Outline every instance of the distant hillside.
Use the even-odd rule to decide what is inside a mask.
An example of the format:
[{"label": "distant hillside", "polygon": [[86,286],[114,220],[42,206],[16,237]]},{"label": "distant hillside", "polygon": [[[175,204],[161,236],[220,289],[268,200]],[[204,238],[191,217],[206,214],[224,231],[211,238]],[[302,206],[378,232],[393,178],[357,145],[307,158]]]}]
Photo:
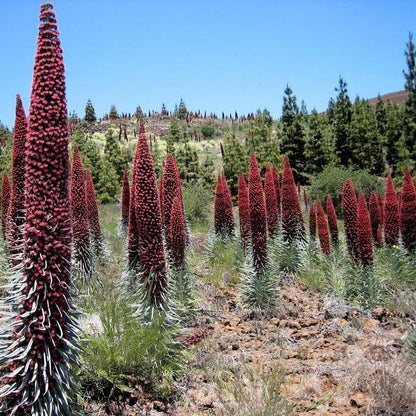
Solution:
[{"label": "distant hillside", "polygon": [[[385,94],[380,96],[381,98],[384,102],[390,101],[393,103],[397,103],[398,105],[402,105],[405,103],[408,94],[406,90],[401,90],[403,91],[399,91]],[[379,97],[377,97],[369,99],[370,104],[374,106],[376,105],[378,98]]]}]

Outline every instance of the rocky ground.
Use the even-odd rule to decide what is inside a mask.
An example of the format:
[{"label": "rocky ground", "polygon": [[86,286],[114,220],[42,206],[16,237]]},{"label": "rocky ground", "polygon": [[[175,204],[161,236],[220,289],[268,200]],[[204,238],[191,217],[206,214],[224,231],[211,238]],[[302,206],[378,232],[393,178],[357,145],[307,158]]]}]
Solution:
[{"label": "rocky ground", "polygon": [[378,308],[367,314],[325,298],[321,294],[312,292],[299,282],[287,282],[282,289],[280,308],[272,313],[263,314],[246,312],[238,309],[235,288],[219,287],[200,280],[199,288],[204,297],[201,303],[201,311],[192,328],[187,329],[188,342],[195,345],[196,350],[185,378],[177,383],[182,397],[177,402],[145,395],[140,389],[127,400],[113,401],[105,406],[90,404],[88,410],[90,415],[174,415],[179,416],[228,415],[283,415],[290,414],[301,415],[416,415],[416,387],[415,368],[410,365],[404,354],[404,340],[409,326],[406,322],[390,314],[386,309]]}]

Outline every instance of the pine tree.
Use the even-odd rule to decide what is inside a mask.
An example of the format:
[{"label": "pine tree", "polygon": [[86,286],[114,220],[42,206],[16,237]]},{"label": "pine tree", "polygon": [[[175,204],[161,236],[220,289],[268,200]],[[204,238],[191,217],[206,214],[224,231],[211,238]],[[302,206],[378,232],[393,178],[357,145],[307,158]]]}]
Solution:
[{"label": "pine tree", "polygon": [[187,143],[182,146],[175,152],[175,156],[180,174],[181,180],[185,182],[195,183],[198,181],[199,173],[199,163],[198,154],[195,148],[188,143]]},{"label": "pine tree", "polygon": [[306,179],[304,175],[305,169],[305,129],[303,124],[304,116],[299,110],[296,100],[291,88],[288,85],[285,90],[285,95],[283,98],[283,106],[281,119],[282,131],[280,150],[282,154],[286,154],[290,159],[293,172],[296,182],[305,183]]},{"label": "pine tree", "polygon": [[105,137],[104,156],[107,160],[113,167],[116,172],[119,183],[121,183],[124,173],[124,171],[127,166],[127,162],[122,153],[120,145],[116,138],[112,129],[109,129],[106,134]]},{"label": "pine tree", "polygon": [[111,105],[109,115],[110,120],[115,120],[119,118],[119,116],[116,108],[115,105]]},{"label": "pine tree", "polygon": [[114,203],[118,197],[119,187],[119,179],[116,171],[113,165],[109,160],[108,157],[104,157],[101,162],[99,180],[98,178],[97,189],[98,198],[100,203],[105,204]]},{"label": "pine tree", "polygon": [[88,99],[86,104],[85,111],[85,118],[84,116],[85,121],[90,122],[94,122],[96,121],[96,117],[95,110],[90,99]]},{"label": "pine tree", "polygon": [[182,120],[184,120],[186,117],[188,112],[186,107],[185,103],[182,98],[181,98],[177,113],[177,117]]},{"label": "pine tree", "polygon": [[335,152],[340,164],[347,167],[352,159],[352,155],[350,147],[350,126],[352,114],[352,107],[351,102],[347,93],[347,83],[340,76],[339,83],[339,87],[335,89],[338,93],[333,109],[334,113],[333,123],[335,146]]},{"label": "pine tree", "polygon": [[386,113],[385,136],[383,146],[385,150],[387,162],[394,175],[396,173],[401,162],[409,159],[409,153],[406,148],[404,142],[403,128],[404,122],[404,112],[403,108],[398,106],[397,103],[392,103],[389,101],[386,106]]},{"label": "pine tree", "polygon": [[18,298],[18,308],[10,328],[1,330],[11,335],[8,339],[3,332],[0,353],[0,361],[2,365],[0,414],[63,416],[74,414],[71,408],[71,398],[76,396],[75,374],[77,367],[76,353],[77,349],[76,327],[71,299],[71,239],[69,189],[68,185],[69,173],[68,139],[64,68],[55,14],[50,3],[46,3],[41,6],[40,22],[29,115],[27,142],[25,148],[25,204],[26,216],[23,267]]}]

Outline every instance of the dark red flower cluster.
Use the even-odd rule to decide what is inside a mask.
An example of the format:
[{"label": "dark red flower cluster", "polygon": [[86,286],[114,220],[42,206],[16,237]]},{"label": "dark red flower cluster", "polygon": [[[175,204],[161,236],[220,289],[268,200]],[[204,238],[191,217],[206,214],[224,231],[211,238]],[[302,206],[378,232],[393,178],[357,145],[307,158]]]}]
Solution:
[{"label": "dark red flower cluster", "polygon": [[124,235],[127,232],[128,228],[129,217],[130,197],[130,193],[129,180],[128,171],[127,168],[124,172],[122,188],[121,205],[121,229]]},{"label": "dark red flower cluster", "polygon": [[20,96],[17,95],[16,100],[15,121],[13,135],[12,170],[12,184],[11,197],[8,212],[8,218],[9,224],[7,225],[8,233],[8,244],[10,256],[14,265],[18,264],[22,255],[23,235],[24,213],[24,174],[25,172],[24,157],[25,144],[27,135],[27,120]]},{"label": "dark red flower cluster", "polygon": [[324,254],[329,254],[331,250],[330,245],[329,237],[328,226],[327,220],[320,200],[318,200],[317,203],[316,213],[317,217],[318,232],[320,243],[321,249]]},{"label": "dark red flower cluster", "polygon": [[266,206],[261,177],[256,158],[253,152],[251,154],[249,176],[248,180],[249,198],[251,228],[251,232],[253,255],[254,267],[258,270],[262,269],[266,266],[267,258],[267,221]]},{"label": "dark red flower cluster", "polygon": [[348,249],[350,255],[353,260],[357,261],[359,258],[359,244],[357,232],[357,201],[355,189],[353,184],[351,180],[347,179],[343,184],[342,195],[342,209],[344,222],[344,226],[346,237]]},{"label": "dark red flower cluster", "polygon": [[160,191],[161,198],[160,199],[161,209],[165,234],[165,238],[169,252],[171,251],[170,243],[172,239],[170,235],[171,225],[170,223],[172,212],[173,203],[175,198],[179,199],[179,203],[182,208],[182,215],[184,218],[183,200],[180,176],[175,159],[170,153],[169,153],[165,162],[161,180]]},{"label": "dark red flower cluster", "polygon": [[73,240],[74,246],[74,252],[73,254],[75,263],[87,276],[91,271],[91,256],[90,245],[89,222],[87,203],[86,189],[85,172],[78,147],[75,143],[74,148],[71,176],[71,186],[70,191],[72,219]]},{"label": "dark red flower cluster", "polygon": [[232,201],[231,194],[230,190],[226,181],[225,175],[221,175],[218,177],[217,184],[215,193],[214,206],[214,223],[215,231],[216,235],[221,237],[228,238],[232,236],[234,232],[234,221],[232,208],[233,206]]},{"label": "dark red flower cluster", "polygon": [[164,297],[167,287],[166,263],[164,249],[162,230],[162,221],[156,180],[153,162],[145,133],[141,133],[138,140],[136,158],[135,162],[136,166],[136,178],[137,182],[134,189],[135,195],[135,212],[139,242],[139,259],[143,281],[147,281],[149,285],[147,289],[153,305],[158,307],[163,305]]},{"label": "dark red flower cluster", "polygon": [[360,192],[358,199],[357,214],[357,232],[359,243],[360,258],[363,266],[367,266],[372,264],[373,260],[373,240],[371,224],[370,215],[367,206],[366,200],[363,192]]},{"label": "dark red flower cluster", "polygon": [[184,264],[185,260],[186,236],[186,225],[184,216],[183,211],[182,201],[180,197],[176,196],[173,201],[171,212],[171,218],[169,222],[171,227],[169,235],[170,237],[170,254],[172,261],[173,266],[179,270]]},{"label": "dark red flower cluster", "polygon": [[290,241],[297,238],[304,239],[305,237],[305,230],[299,196],[297,187],[295,183],[293,174],[288,156],[286,154],[284,157],[282,177],[281,197],[282,209],[282,222],[284,237]]},{"label": "dark red flower cluster", "polygon": [[309,231],[311,240],[315,240],[316,236],[317,218],[316,212],[316,208],[314,203],[312,203],[310,204],[309,213]]},{"label": "dark red flower cluster", "polygon": [[96,194],[95,188],[92,177],[91,172],[87,170],[86,173],[86,192],[87,210],[89,223],[89,227],[91,239],[91,244],[93,252],[96,257],[102,257],[104,253],[104,243],[99,220],[98,204]]},{"label": "dark red flower cluster", "polygon": [[406,170],[405,172],[401,194],[400,226],[403,244],[409,252],[413,252],[416,247],[416,191],[411,176],[410,171]]},{"label": "dark red flower cluster", "polygon": [[333,245],[337,246],[339,242],[338,235],[338,226],[337,217],[334,205],[332,199],[331,195],[327,195],[326,206],[326,210],[328,221],[329,228],[331,239]]},{"label": "dark red flower cluster", "polygon": [[248,191],[243,173],[239,175],[238,190],[238,203],[239,213],[240,231],[240,235],[243,247],[246,247],[249,241],[250,237],[251,226],[250,217],[250,211]]},{"label": "dark red flower cluster", "polygon": [[11,192],[11,188],[9,178],[7,174],[8,173],[4,173],[2,177],[2,197],[1,201],[2,207],[1,205],[2,210],[1,215],[2,230],[4,241],[6,241],[8,236],[7,223],[7,219],[10,202]]},{"label": "dark red flower cluster", "polygon": [[278,214],[279,220],[281,217],[281,192],[279,180],[279,174],[277,168],[278,167],[274,164],[273,163],[273,168],[272,170],[274,182],[276,192],[277,204]]},{"label": "dark red flower cluster", "polygon": [[396,195],[396,191],[392,179],[391,175],[389,172],[386,182],[385,189],[384,212],[384,234],[385,244],[390,245],[388,246],[398,245],[399,239],[399,211],[398,200]]},{"label": "dark red flower cluster", "polygon": [[9,360],[2,369],[3,377],[2,382],[7,385],[0,406],[0,414],[71,414],[68,403],[69,397],[76,389],[74,382],[75,354],[73,334],[74,328],[70,298],[71,277],[71,241],[72,237],[69,193],[68,189],[69,173],[67,114],[65,91],[64,66],[55,15],[50,3],[41,5],[39,33],[35,58],[27,139],[25,150],[25,185],[24,189],[26,217],[24,236],[23,276],[21,280],[21,298],[13,326],[11,343],[6,354]]},{"label": "dark red flower cluster", "polygon": [[371,192],[370,198],[369,201],[369,210],[373,240],[376,245],[380,246],[380,242],[378,239],[379,230],[381,226],[381,215],[379,202],[377,196],[376,192]]},{"label": "dark red flower cluster", "polygon": [[268,228],[269,236],[273,236],[277,234],[279,221],[276,192],[272,170],[270,166],[271,165],[267,165],[266,170],[264,186],[264,190],[266,206],[267,220],[267,224]]}]

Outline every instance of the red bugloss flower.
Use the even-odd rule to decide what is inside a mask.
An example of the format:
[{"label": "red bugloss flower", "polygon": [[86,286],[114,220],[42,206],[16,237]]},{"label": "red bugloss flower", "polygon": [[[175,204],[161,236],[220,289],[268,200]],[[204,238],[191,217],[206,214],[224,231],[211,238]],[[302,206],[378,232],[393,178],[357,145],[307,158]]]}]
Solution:
[{"label": "red bugloss flower", "polygon": [[232,203],[231,194],[230,190],[226,181],[225,175],[221,175],[218,177],[217,184],[215,193],[214,206],[214,222],[215,232],[217,236],[228,238],[232,236],[234,231],[234,221],[232,207]]},{"label": "red bugloss flower", "polygon": [[337,217],[334,205],[332,199],[331,195],[327,195],[326,205],[326,209],[330,233],[332,244],[337,246],[339,242],[338,237],[338,226]]},{"label": "red bugloss flower", "polygon": [[264,186],[265,200],[266,204],[267,222],[269,235],[272,236],[276,234],[278,229],[279,217],[278,218],[277,199],[276,192],[272,170],[270,166],[271,165],[267,165],[266,170]]},{"label": "red bugloss flower", "polygon": [[243,247],[246,247],[249,241],[250,237],[251,224],[250,219],[250,212],[248,191],[243,173],[239,175],[238,190],[238,203],[239,213],[240,231],[240,235]]},{"label": "red bugloss flower", "polygon": [[174,199],[171,211],[171,220],[169,221],[171,229],[169,235],[171,240],[170,243],[170,253],[172,261],[173,266],[178,269],[184,265],[185,258],[186,236],[186,226],[185,219],[183,213],[182,201],[177,195]]},{"label": "red bugloss flower", "polygon": [[359,247],[361,263],[365,266],[372,264],[373,260],[373,239],[371,225],[370,215],[367,206],[366,200],[363,192],[360,192],[358,199],[357,216],[357,231],[359,243]]},{"label": "red bugloss flower", "polygon": [[3,237],[6,242],[6,240],[8,235],[7,224],[7,217],[9,208],[11,193],[11,188],[9,178],[7,174],[8,173],[4,173],[2,177],[2,197],[1,201],[2,207],[1,217]]},{"label": "red bugloss flower", "polygon": [[416,247],[416,191],[411,176],[410,171],[406,169],[405,173],[401,193],[400,218],[400,226],[403,244],[409,252],[413,252]]},{"label": "red bugloss flower", "polygon": [[342,195],[342,209],[344,222],[344,226],[348,249],[350,255],[353,260],[357,261],[359,258],[359,244],[357,232],[357,200],[354,186],[351,180],[347,179],[343,184]]},{"label": "red bugloss flower", "polygon": [[386,182],[385,189],[384,212],[384,229],[385,243],[391,246],[398,245],[399,239],[399,213],[398,200],[396,195],[396,191],[392,179],[391,175],[389,172]]},{"label": "red bugloss flower", "polygon": [[281,215],[281,192],[279,180],[279,174],[277,168],[278,167],[274,164],[273,163],[273,168],[272,170],[275,188],[277,201],[278,217],[280,221]]},{"label": "red bugloss flower", "polygon": [[315,240],[316,236],[317,219],[316,216],[316,208],[314,203],[312,203],[310,204],[309,213],[309,228],[310,236],[311,240]]},{"label": "red bugloss flower", "polygon": [[324,254],[329,254],[331,250],[330,245],[328,227],[328,225],[326,217],[320,200],[317,200],[317,207],[316,212],[317,218],[318,232],[320,243],[321,249]]}]

